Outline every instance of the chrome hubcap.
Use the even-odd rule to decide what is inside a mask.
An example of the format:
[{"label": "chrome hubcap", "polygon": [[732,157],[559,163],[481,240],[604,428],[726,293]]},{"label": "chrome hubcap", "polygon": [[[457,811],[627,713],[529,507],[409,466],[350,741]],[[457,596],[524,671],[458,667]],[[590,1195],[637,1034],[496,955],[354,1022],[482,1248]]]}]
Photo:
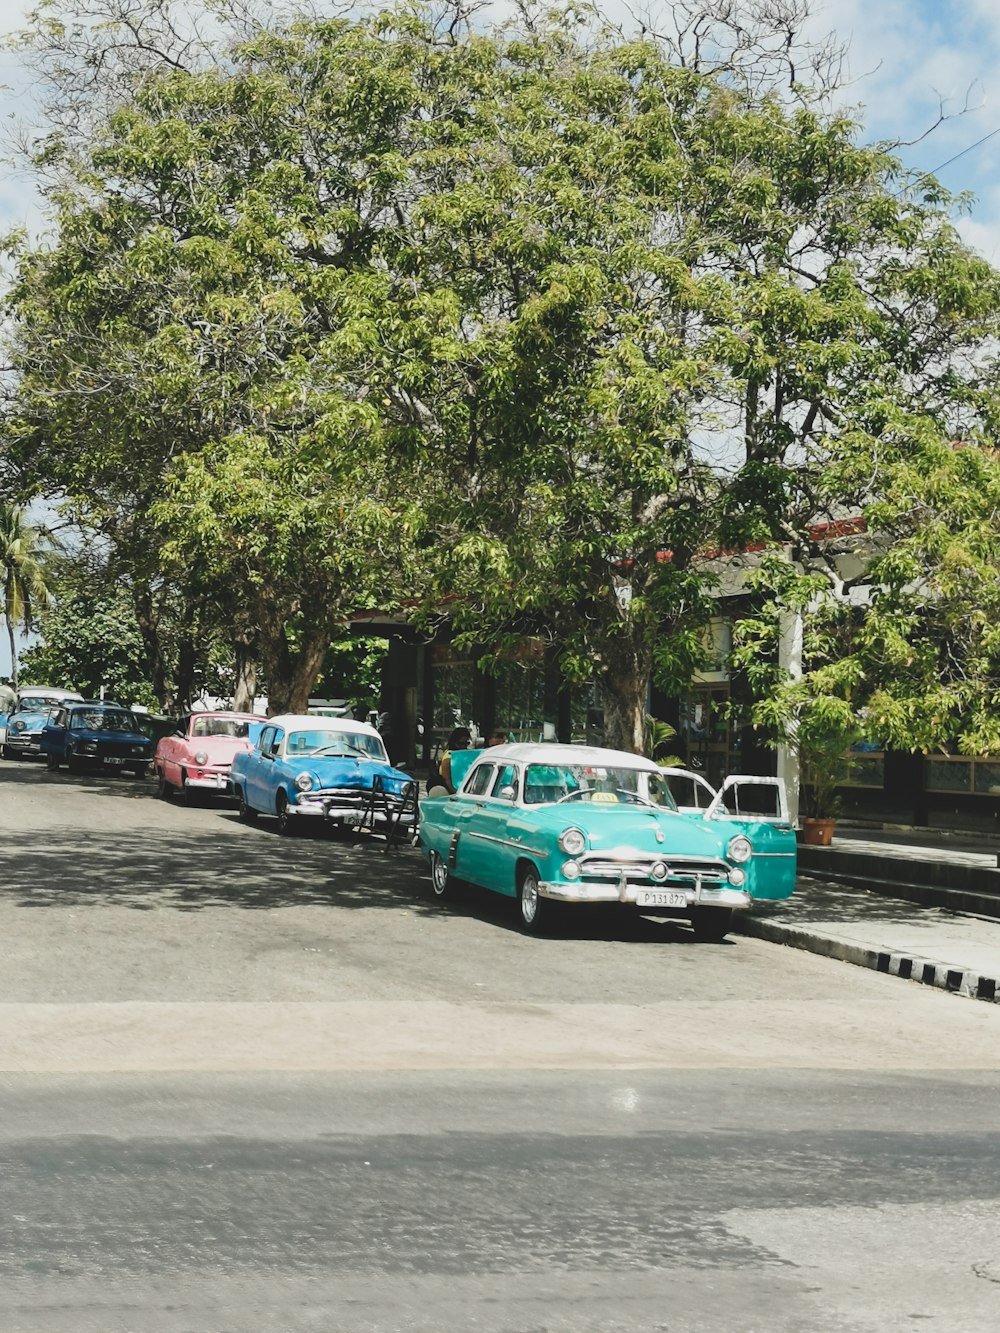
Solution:
[{"label": "chrome hubcap", "polygon": [[447,875],[447,871],[444,863],[436,853],[433,858],[432,869],[432,882],[435,892],[439,894],[444,892],[446,885]]},{"label": "chrome hubcap", "polygon": [[534,876],[528,874],[523,882],[521,896],[522,917],[529,924],[534,921],[538,907],[538,887]]}]

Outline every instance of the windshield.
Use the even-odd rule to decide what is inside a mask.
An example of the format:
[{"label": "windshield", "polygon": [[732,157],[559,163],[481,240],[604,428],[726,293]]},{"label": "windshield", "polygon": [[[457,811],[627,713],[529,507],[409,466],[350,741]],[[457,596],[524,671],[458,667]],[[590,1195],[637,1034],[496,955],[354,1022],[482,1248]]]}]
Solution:
[{"label": "windshield", "polygon": [[311,755],[327,757],[346,756],[385,761],[386,755],[380,736],[327,728],[291,732],[286,747],[286,755]]},{"label": "windshield", "polygon": [[20,712],[37,712],[57,707],[64,703],[64,700],[54,696],[40,695],[34,695],[21,698],[15,711]]},{"label": "windshield", "polygon": [[653,805],[671,810],[676,807],[664,780],[647,770],[620,766],[600,766],[580,764],[529,764],[526,771],[524,791],[524,804],[533,805],[580,801],[611,805],[634,804]]},{"label": "windshield", "polygon": [[223,737],[243,739],[247,737],[250,723],[246,720],[218,717],[197,717],[193,722],[191,733],[193,738]]},{"label": "windshield", "polygon": [[122,710],[92,710],[94,711],[76,712],[72,714],[71,729],[103,730],[136,733],[137,725],[132,715]]}]

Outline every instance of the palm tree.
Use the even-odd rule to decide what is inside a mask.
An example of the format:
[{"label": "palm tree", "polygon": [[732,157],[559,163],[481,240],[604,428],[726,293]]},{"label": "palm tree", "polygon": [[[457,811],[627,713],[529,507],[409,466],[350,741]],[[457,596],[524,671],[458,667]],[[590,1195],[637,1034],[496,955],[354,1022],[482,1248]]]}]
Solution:
[{"label": "palm tree", "polygon": [[0,502],[0,574],[2,578],[3,610],[10,645],[13,688],[18,688],[18,662],[14,627],[19,626],[30,632],[34,625],[33,607],[47,604],[51,597],[46,576],[46,558],[48,554],[45,531],[29,523],[22,508]]}]

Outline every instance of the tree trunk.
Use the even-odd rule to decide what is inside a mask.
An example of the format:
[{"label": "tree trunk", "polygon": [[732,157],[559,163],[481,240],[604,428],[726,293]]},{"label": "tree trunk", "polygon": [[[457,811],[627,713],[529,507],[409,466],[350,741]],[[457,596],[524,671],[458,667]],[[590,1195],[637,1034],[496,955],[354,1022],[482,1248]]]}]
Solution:
[{"label": "tree trunk", "polygon": [[256,654],[257,650],[255,639],[248,635],[238,635],[234,643],[235,681],[232,705],[235,712],[252,713],[256,693],[257,675]]},{"label": "tree trunk", "polygon": [[9,640],[11,663],[11,677],[12,687],[16,691],[18,687],[19,668],[15,633],[13,621],[8,611],[5,615],[5,621]]},{"label": "tree trunk", "polygon": [[598,677],[603,704],[604,720],[604,742],[607,747],[638,754],[644,753],[645,725],[652,668],[652,653],[639,629],[630,634],[615,638],[602,653],[602,661]]},{"label": "tree trunk", "polygon": [[181,637],[178,648],[176,675],[175,702],[183,708],[188,708],[193,700],[195,683],[196,651],[194,640],[191,635],[186,634]]},{"label": "tree trunk", "polygon": [[146,669],[154,694],[161,707],[166,708],[169,703],[165,667],[158,632],[157,616],[154,609],[152,594],[148,586],[137,581],[133,587],[133,600],[137,622],[143,643]]},{"label": "tree trunk", "polygon": [[268,697],[268,716],[274,716],[281,713],[306,713],[312,690],[319,675],[329,643],[329,634],[324,630],[315,630],[302,638],[297,649],[292,652],[283,625],[278,633],[262,644],[262,651],[267,675]]}]

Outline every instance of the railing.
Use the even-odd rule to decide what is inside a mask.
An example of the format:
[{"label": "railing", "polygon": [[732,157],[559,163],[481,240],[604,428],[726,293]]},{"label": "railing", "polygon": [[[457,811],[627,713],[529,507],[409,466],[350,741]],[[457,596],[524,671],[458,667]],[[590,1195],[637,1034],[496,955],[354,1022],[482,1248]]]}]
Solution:
[{"label": "railing", "polygon": [[418,787],[415,781],[405,782],[398,793],[387,790],[382,775],[376,775],[361,815],[361,819],[356,828],[360,831],[383,831],[389,848],[411,840],[417,831],[419,818]]}]

